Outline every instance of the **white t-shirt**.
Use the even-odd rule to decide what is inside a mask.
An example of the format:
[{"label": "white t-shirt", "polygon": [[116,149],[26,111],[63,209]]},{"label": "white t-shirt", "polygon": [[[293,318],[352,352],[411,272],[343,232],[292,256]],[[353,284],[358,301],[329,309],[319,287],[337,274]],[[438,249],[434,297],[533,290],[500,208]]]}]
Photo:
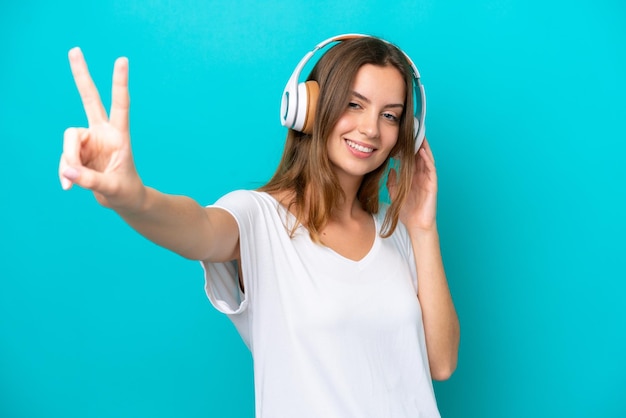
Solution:
[{"label": "white t-shirt", "polygon": [[[207,294],[212,304],[231,319],[253,356],[256,418],[398,418],[439,417],[428,364],[421,310],[417,296],[417,279],[411,244],[405,228],[400,223],[391,237],[384,239],[377,235],[370,252],[360,261],[347,259],[327,247],[312,242],[306,229],[300,225],[292,239],[287,229],[295,222],[295,217],[267,193],[252,191],[235,191],[219,199],[214,206],[227,210],[234,216],[239,226],[241,263],[245,294],[239,289],[237,262],[217,263],[204,262]],[[373,216],[379,233],[384,213]]]}]

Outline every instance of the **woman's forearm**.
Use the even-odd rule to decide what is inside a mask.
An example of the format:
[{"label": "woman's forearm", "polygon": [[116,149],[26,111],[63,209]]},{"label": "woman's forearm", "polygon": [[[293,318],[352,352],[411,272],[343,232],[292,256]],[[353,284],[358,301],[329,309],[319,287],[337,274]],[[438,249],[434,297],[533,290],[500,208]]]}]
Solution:
[{"label": "woman's forearm", "polygon": [[443,265],[438,232],[435,226],[432,230],[425,231],[421,230],[410,232],[416,263],[418,282],[418,296],[422,310],[428,354],[432,377],[437,380],[444,380],[450,377],[456,368],[460,338],[460,325],[452,299]]}]

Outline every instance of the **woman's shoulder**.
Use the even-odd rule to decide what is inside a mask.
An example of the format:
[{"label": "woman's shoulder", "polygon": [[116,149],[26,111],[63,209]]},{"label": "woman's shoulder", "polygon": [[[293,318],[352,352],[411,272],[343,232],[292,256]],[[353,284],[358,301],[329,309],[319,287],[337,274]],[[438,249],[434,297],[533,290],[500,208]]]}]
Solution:
[{"label": "woman's shoulder", "polygon": [[293,216],[282,204],[279,196],[264,191],[256,190],[248,190],[242,189],[232,191],[224,195],[212,206],[226,210],[234,217],[241,228],[246,229],[253,229],[260,228],[265,230],[273,225],[282,231],[289,225],[293,224],[294,220]]},{"label": "woman's shoulder", "polygon": [[238,189],[229,192],[220,197],[216,202],[216,204],[223,202],[245,202],[262,201],[270,199],[271,200],[272,196],[265,192],[255,190],[243,189]]},{"label": "woman's shoulder", "polygon": [[[383,232],[383,227],[385,224],[387,213],[390,207],[390,204],[385,202],[381,202],[377,213],[373,214],[375,220],[378,228],[378,232],[381,233]],[[405,226],[400,219],[397,224],[393,232],[389,237],[390,238],[404,242],[409,239],[407,230]]]},{"label": "woman's shoulder", "polygon": [[233,213],[246,214],[250,216],[259,215],[266,215],[270,213],[285,212],[288,205],[282,204],[287,201],[287,195],[280,193],[272,193],[260,190],[239,189],[229,192],[218,199],[212,206],[223,208],[228,210]]},{"label": "woman's shoulder", "polygon": [[212,206],[226,209],[232,211],[250,211],[263,206],[271,205],[275,206],[275,200],[267,193],[254,190],[240,189],[231,191],[220,197]]}]

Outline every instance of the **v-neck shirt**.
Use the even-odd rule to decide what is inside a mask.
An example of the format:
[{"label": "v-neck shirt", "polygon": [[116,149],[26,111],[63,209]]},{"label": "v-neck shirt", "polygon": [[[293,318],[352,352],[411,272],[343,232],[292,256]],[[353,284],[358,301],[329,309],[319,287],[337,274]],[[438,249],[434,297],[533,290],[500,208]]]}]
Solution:
[{"label": "v-neck shirt", "polygon": [[355,417],[390,418],[439,417],[429,369],[421,311],[417,294],[417,280],[413,252],[408,234],[401,223],[389,238],[379,236],[385,209],[373,216],[377,234],[368,253],[358,261],[347,258],[327,247],[312,241],[306,228],[300,226],[289,236],[296,218],[269,193],[240,190],[225,195],[212,206],[224,209],[234,217],[239,227],[241,267],[245,292],[240,289],[237,262],[216,263],[202,262],[205,272],[205,290],[212,304],[231,319],[253,356],[256,418],[291,417]]}]

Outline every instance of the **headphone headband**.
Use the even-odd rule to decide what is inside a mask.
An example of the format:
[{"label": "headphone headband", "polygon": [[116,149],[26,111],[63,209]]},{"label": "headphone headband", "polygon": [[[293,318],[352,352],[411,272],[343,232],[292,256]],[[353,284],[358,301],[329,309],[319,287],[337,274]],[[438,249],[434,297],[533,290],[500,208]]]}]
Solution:
[{"label": "headphone headband", "polygon": [[[369,35],[351,33],[331,37],[317,44],[314,49],[307,53],[300,61],[293,72],[286,85],[283,94],[281,106],[281,125],[294,130],[307,133],[311,132],[316,108],[318,87],[316,82],[311,81],[300,83],[299,80],[302,70],[315,53],[331,43],[360,38],[369,38]],[[424,88],[420,81],[419,71],[409,56],[401,50],[411,69],[416,93],[420,98],[420,110],[419,115],[414,113],[414,125],[415,153],[419,150],[425,135],[426,98]],[[379,38],[375,38],[389,44],[393,44]]]}]

